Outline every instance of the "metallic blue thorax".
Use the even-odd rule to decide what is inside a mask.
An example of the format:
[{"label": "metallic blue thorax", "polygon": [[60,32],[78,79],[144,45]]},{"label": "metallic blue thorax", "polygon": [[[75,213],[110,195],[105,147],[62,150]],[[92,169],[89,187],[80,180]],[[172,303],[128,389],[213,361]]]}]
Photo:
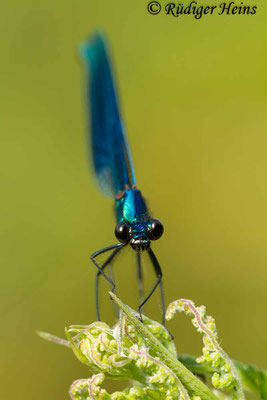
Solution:
[{"label": "metallic blue thorax", "polygon": [[141,194],[140,190],[134,189],[129,189],[124,192],[122,197],[116,199],[116,210],[117,222],[127,221],[137,232],[135,233],[142,233],[142,231],[146,230],[146,224],[150,218],[145,202]]}]

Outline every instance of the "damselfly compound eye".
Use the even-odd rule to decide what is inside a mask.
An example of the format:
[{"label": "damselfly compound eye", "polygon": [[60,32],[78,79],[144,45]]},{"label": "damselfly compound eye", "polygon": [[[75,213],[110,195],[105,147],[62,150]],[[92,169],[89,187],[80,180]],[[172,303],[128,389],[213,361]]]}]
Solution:
[{"label": "damselfly compound eye", "polygon": [[151,219],[150,221],[150,225],[148,233],[148,235],[151,240],[155,240],[159,239],[162,235],[164,230],[164,228],[162,224],[159,220],[155,219]]},{"label": "damselfly compound eye", "polygon": [[125,222],[122,222],[118,223],[115,229],[115,235],[118,240],[122,243],[128,243],[130,238],[129,235],[129,228],[127,223]]}]

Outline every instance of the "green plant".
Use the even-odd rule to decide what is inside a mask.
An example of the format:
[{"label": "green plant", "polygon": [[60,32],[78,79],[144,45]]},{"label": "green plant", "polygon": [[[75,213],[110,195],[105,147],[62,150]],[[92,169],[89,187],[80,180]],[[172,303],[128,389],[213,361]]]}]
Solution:
[{"label": "green plant", "polygon": [[[211,400],[228,398],[241,400],[245,399],[244,390],[259,393],[262,399],[267,399],[267,371],[231,360],[218,343],[218,336],[214,319],[206,314],[205,306],[196,307],[192,301],[184,299],[177,300],[169,305],[166,315],[166,319],[171,319],[177,311],[184,312],[192,317],[193,324],[203,336],[203,355],[197,359],[187,355],[177,355],[174,343],[165,327],[158,323],[144,316],[141,323],[137,313],[121,302],[114,294],[109,293],[120,309],[120,318],[117,324],[112,328],[102,322],[95,322],[87,326],[73,325],[66,329],[67,340],[60,339],[50,334],[39,332],[40,336],[46,339],[71,348],[79,360],[88,366],[94,374],[90,379],[79,379],[72,384],[70,390],[70,397],[74,400],[116,400],[152,399],[167,400],[177,399],[184,400]],[[110,394],[101,386],[105,378],[127,380],[133,383],[123,391]],[[211,388],[199,379],[211,375]]]}]

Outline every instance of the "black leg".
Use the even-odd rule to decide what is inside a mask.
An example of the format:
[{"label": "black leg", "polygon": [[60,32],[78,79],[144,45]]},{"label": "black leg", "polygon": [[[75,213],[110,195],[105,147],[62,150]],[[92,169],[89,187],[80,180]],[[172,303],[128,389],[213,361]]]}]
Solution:
[{"label": "black leg", "polygon": [[[122,247],[118,247],[113,250],[112,254],[107,258],[98,271],[96,275],[96,282],[95,288],[96,294],[97,296],[98,289],[99,277],[100,275],[104,275],[103,272],[103,271],[107,265],[111,262],[114,257],[119,251],[121,248]],[[113,282],[112,279],[109,278],[111,282]]]},{"label": "black leg", "polygon": [[140,314],[141,320],[142,318],[141,310],[144,305],[149,299],[152,295],[158,286],[159,284],[160,286],[161,300],[162,305],[163,319],[163,324],[165,327],[165,302],[163,288],[162,277],[162,273],[161,268],[155,255],[151,248],[149,246],[148,250],[147,250],[155,272],[158,278],[155,285],[154,286],[149,294],[140,305],[138,308],[138,310]]},{"label": "black leg", "polygon": [[143,277],[142,270],[141,259],[141,255],[139,250],[137,253],[137,271],[138,287],[139,303],[140,305],[144,298],[144,294]]},{"label": "black leg", "polygon": [[[114,291],[115,287],[115,285],[113,281],[104,273],[104,269],[111,261],[124,245],[124,244],[119,243],[119,244],[112,245],[97,251],[97,252],[93,253],[90,257],[91,260],[98,270],[96,277],[95,291],[96,311],[97,315],[97,319],[100,320],[99,314],[98,293],[98,285],[99,275],[103,275],[106,280],[110,283],[112,292]],[[102,266],[99,266],[95,260],[96,257],[110,250],[113,250],[112,254],[109,256]]]},{"label": "black leg", "polygon": [[[97,318],[98,322],[100,320],[99,305],[99,294],[98,296],[99,288],[99,278],[102,274],[103,271],[109,264],[113,259],[117,253],[121,250],[121,247],[117,247],[112,253],[106,260],[100,268],[101,268],[101,271],[98,270],[97,275],[96,273],[95,290],[95,301]],[[111,278],[110,280],[113,282]]]}]

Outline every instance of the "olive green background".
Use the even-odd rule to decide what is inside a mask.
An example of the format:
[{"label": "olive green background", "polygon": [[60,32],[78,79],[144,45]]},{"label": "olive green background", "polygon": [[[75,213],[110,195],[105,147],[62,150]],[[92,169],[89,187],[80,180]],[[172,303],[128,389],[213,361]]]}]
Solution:
[{"label": "olive green background", "polygon": [[[73,380],[90,376],[90,372],[68,350],[41,340],[34,332],[39,329],[64,337],[64,327],[73,323],[85,324],[94,321],[94,268],[89,261],[89,255],[94,251],[115,242],[114,231],[113,201],[99,193],[89,166],[86,143],[86,128],[84,74],[77,52],[78,43],[100,27],[109,37],[115,62],[123,114],[133,155],[138,184],[150,206],[152,214],[164,222],[165,234],[153,247],[163,268],[167,303],[183,296],[207,306],[208,312],[216,318],[222,344],[231,357],[266,367],[266,120],[266,66],[265,62],[266,18],[263,1],[246,1],[259,7],[255,16],[208,16],[196,21],[193,16],[167,17],[164,13],[154,16],[148,14],[145,1],[138,0],[52,1],[39,2],[28,0],[21,2],[10,0],[1,5],[0,24],[1,62],[0,66],[1,196],[0,242],[1,246],[1,366],[1,399],[68,399],[68,389]],[[129,248],[119,258],[115,267],[118,294],[133,307],[137,307],[137,290],[135,282],[135,253]],[[174,336],[179,351],[200,355],[201,339],[187,318],[180,315],[168,325]],[[110,323],[114,320],[111,303],[107,294],[108,286],[103,284],[101,297],[102,317]],[[157,293],[146,308],[147,315],[160,319],[159,297]],[[151,266],[146,262],[146,286],[148,291],[154,278]]]}]

